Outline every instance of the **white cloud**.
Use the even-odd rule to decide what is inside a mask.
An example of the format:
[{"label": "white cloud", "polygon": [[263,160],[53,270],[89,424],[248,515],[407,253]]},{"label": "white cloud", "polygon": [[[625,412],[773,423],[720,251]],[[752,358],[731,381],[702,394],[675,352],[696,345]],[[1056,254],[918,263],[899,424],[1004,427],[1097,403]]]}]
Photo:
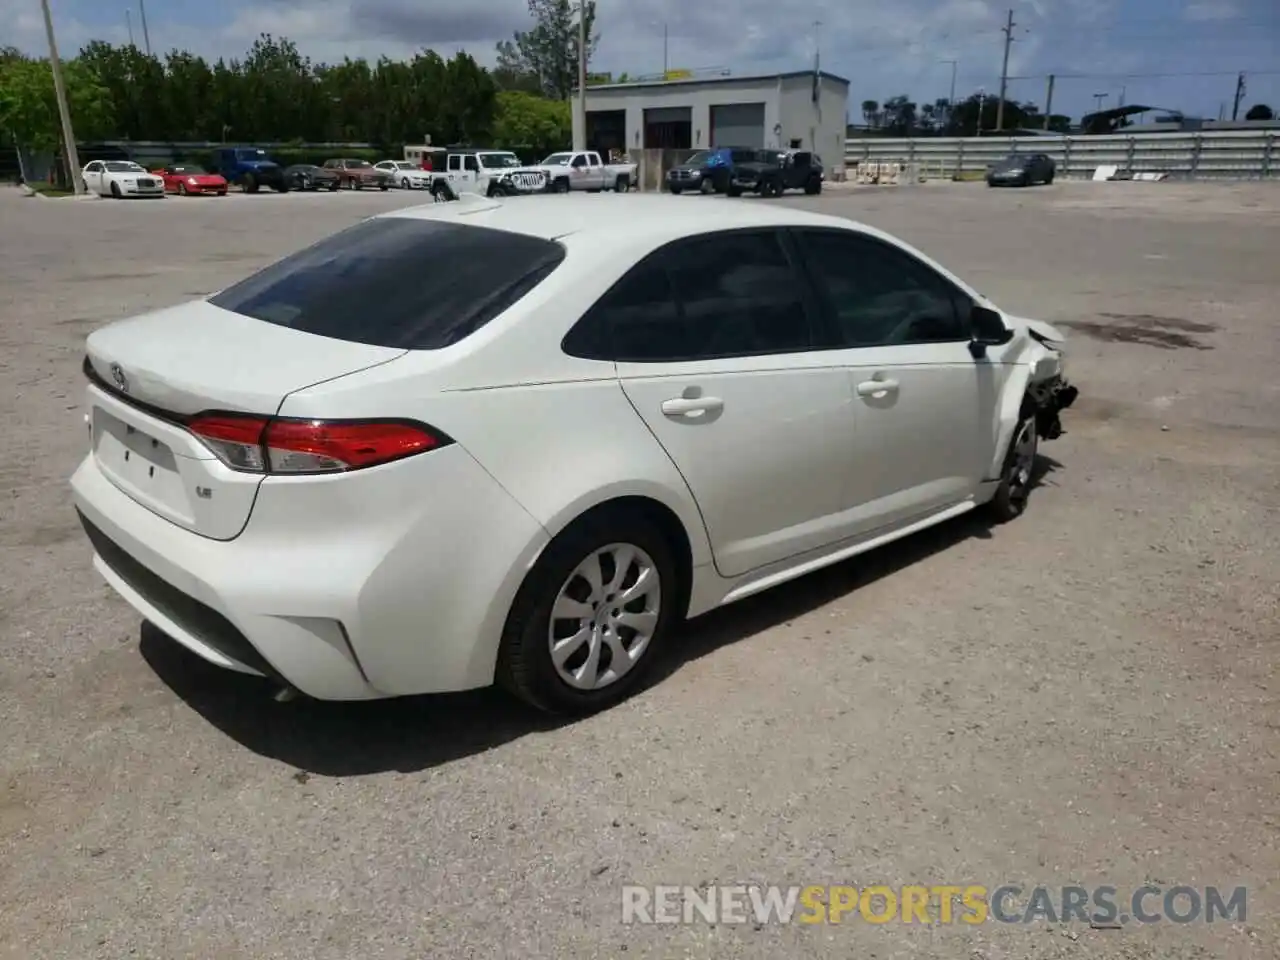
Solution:
[{"label": "white cloud", "polygon": [[1183,11],[1184,19],[1195,22],[1216,21],[1223,21],[1237,18],[1241,12],[1237,4],[1231,0],[1197,0],[1187,4]]}]

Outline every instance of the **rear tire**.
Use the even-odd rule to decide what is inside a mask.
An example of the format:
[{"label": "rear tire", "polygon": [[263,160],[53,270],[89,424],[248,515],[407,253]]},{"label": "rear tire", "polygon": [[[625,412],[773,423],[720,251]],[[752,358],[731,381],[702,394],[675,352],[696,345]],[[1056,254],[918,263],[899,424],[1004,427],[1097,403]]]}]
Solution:
[{"label": "rear tire", "polygon": [[617,175],[614,186],[614,190],[619,193],[628,192],[630,189],[630,180],[629,176],[625,174]]},{"label": "rear tire", "polygon": [[[550,713],[585,715],[618,704],[636,690],[654,662],[673,623],[684,594],[670,545],[660,530],[640,514],[625,510],[604,510],[576,521],[551,542],[521,585],[507,619],[499,651],[496,676],[499,685],[534,707]],[[594,590],[581,571],[595,566],[602,586]],[[557,642],[567,654],[553,659],[552,647]],[[565,640],[581,638],[565,647]]]},{"label": "rear tire", "polygon": [[822,180],[818,177],[814,176],[809,178],[805,185],[804,189],[805,195],[815,195],[820,194],[822,187]]}]

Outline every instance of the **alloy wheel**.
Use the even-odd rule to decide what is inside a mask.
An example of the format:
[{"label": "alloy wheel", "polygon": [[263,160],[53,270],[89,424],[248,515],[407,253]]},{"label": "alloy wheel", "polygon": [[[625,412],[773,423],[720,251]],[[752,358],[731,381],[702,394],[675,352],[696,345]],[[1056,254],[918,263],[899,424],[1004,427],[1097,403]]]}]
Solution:
[{"label": "alloy wheel", "polygon": [[648,553],[633,544],[615,543],[601,547],[582,560],[561,586],[551,610],[548,641],[552,664],[559,678],[575,690],[590,691],[610,686],[631,671],[647,651],[661,616],[662,584],[658,567]]}]

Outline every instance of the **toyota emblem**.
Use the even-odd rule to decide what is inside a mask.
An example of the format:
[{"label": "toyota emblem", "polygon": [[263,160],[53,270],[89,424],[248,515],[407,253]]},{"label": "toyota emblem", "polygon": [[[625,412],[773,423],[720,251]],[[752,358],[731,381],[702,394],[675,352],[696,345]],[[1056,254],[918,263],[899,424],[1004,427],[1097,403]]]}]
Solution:
[{"label": "toyota emblem", "polygon": [[113,362],[110,366],[110,374],[116,386],[123,392],[128,392],[129,388],[128,380],[121,365]]}]

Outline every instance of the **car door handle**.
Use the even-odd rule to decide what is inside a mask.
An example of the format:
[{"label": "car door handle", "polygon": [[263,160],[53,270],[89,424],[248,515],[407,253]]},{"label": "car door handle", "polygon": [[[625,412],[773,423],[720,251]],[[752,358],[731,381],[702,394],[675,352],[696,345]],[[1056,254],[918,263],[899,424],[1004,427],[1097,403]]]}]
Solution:
[{"label": "car door handle", "polygon": [[864,397],[875,396],[897,391],[900,387],[898,380],[888,379],[879,380],[873,379],[858,383],[856,387],[857,394]]},{"label": "car door handle", "polygon": [[688,398],[684,397],[664,400],[661,405],[662,412],[669,417],[683,417],[693,414],[717,412],[723,409],[724,403],[722,399],[714,397],[705,396],[694,398]]}]

